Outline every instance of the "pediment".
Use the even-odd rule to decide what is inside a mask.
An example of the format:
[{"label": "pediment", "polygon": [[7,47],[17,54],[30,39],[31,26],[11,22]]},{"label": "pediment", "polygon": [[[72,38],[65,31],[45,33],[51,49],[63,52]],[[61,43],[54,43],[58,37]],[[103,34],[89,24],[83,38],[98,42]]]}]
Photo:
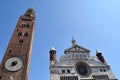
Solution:
[{"label": "pediment", "polygon": [[68,52],[78,52],[85,53],[89,53],[91,51],[81,46],[77,45],[75,46],[73,46],[65,50],[65,54]]}]

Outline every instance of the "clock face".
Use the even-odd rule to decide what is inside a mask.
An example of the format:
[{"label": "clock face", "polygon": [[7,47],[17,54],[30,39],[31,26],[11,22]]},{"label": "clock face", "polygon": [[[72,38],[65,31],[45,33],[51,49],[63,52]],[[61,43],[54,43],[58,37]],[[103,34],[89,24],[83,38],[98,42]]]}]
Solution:
[{"label": "clock face", "polygon": [[14,72],[15,71],[17,71],[21,69],[23,65],[23,59],[19,57],[10,57],[12,58],[8,58],[5,63],[4,65],[6,70]]},{"label": "clock face", "polygon": [[83,76],[88,76],[90,72],[89,68],[86,64],[81,62],[82,63],[77,63],[75,67],[78,74],[79,74]]}]

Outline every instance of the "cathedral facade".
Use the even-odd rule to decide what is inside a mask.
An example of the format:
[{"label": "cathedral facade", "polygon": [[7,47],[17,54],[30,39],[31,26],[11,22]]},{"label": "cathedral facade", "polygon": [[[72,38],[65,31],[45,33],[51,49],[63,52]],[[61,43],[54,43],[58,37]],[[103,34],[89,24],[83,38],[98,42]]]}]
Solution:
[{"label": "cathedral facade", "polygon": [[73,39],[72,42],[72,47],[69,48],[64,51],[64,55],[62,55],[58,61],[56,58],[56,51],[54,47],[53,46],[49,52],[50,54],[50,80],[117,80],[112,72],[111,67],[110,69],[110,65],[107,64],[107,63],[102,55],[103,54],[99,51],[96,51],[96,56],[91,56],[90,54],[90,50],[87,49],[75,43],[77,42]]}]

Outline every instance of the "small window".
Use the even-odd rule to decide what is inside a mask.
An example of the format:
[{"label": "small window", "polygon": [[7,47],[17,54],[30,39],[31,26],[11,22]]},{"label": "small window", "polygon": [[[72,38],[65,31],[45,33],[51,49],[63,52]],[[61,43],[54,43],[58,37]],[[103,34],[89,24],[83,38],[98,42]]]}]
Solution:
[{"label": "small window", "polygon": [[2,79],[2,76],[0,74],[0,80]]},{"label": "small window", "polygon": [[25,27],[25,24],[22,24],[22,27]]},{"label": "small window", "polygon": [[22,44],[23,42],[23,40],[19,40],[19,43]]},{"label": "small window", "polygon": [[26,27],[29,28],[29,24],[26,24]]},{"label": "small window", "polygon": [[11,51],[13,50],[9,50],[9,53],[13,52]]},{"label": "small window", "polygon": [[70,70],[67,70],[67,73],[70,73]]},{"label": "small window", "polygon": [[19,29],[16,30],[19,31]]},{"label": "small window", "polygon": [[104,72],[106,72],[105,68],[104,70],[103,68]]},{"label": "small window", "polygon": [[25,31],[24,36],[26,36],[27,38],[28,35],[27,31],[26,33]]},{"label": "small window", "polygon": [[62,70],[62,73],[65,73],[65,70]]},{"label": "small window", "polygon": [[27,23],[23,23],[22,26],[23,27],[29,28],[29,24]]},{"label": "small window", "polygon": [[18,36],[22,36],[22,32],[20,32],[19,31]]},{"label": "small window", "polygon": [[100,69],[101,72],[104,70]]}]

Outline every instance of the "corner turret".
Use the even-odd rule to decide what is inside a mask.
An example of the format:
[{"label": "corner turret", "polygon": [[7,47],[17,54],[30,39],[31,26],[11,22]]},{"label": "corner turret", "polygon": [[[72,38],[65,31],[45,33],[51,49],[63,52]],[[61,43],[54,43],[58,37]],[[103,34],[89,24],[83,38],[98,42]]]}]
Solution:
[{"label": "corner turret", "polygon": [[53,47],[52,47],[49,52],[50,54],[50,64],[53,64],[57,62],[56,57],[56,49]]},{"label": "corner turret", "polygon": [[105,61],[104,57],[103,57],[101,52],[97,50],[96,51],[96,55],[100,61],[104,63]]}]

